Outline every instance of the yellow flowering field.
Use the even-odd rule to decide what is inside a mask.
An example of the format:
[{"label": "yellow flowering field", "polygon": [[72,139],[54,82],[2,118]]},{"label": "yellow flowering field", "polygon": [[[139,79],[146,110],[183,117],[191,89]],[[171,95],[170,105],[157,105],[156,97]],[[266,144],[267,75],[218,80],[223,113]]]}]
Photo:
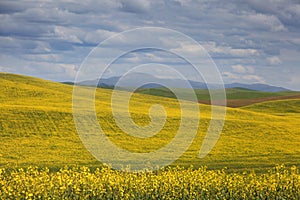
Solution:
[{"label": "yellow flowering field", "polygon": [[197,169],[187,168],[168,168],[154,172],[142,172],[130,173],[112,170],[108,167],[104,167],[91,170],[87,167],[83,167],[63,168],[58,171],[51,171],[47,168],[29,167],[25,169],[21,168],[17,169],[0,169],[0,198],[3,199],[300,199],[300,175],[297,167],[293,166],[288,168],[282,165],[278,165],[264,174],[256,174],[255,172],[233,173],[229,173],[224,170],[209,170],[205,167],[201,167]]},{"label": "yellow flowering field", "polygon": [[[76,165],[80,166],[97,167],[103,164],[93,157],[83,144],[76,130],[72,112],[72,86],[62,84],[25,76],[1,73],[0,75],[0,167],[18,168],[22,167],[35,166],[53,168],[61,168],[66,165],[71,166]],[[197,135],[188,149],[172,166],[177,166],[187,167],[191,165],[197,167],[206,166],[212,169],[221,169],[225,167],[229,169],[241,171],[251,169],[266,171],[277,164],[294,165],[300,168],[300,98],[295,100],[277,101],[258,104],[240,108],[227,108],[225,123],[219,140],[209,155],[202,159],[198,158],[200,148],[207,131],[211,117],[210,106],[199,104],[200,114],[200,121]],[[118,146],[131,152],[138,153],[152,152],[167,145],[175,136],[180,125],[180,108],[176,99],[133,93],[130,103],[130,114],[134,122],[139,125],[144,126],[150,123],[149,109],[152,105],[159,104],[163,106],[167,114],[167,119],[161,131],[152,137],[146,138],[133,137],[120,129],[114,119],[110,106],[112,90],[98,88],[96,94],[95,107],[100,125],[109,139]],[[191,120],[183,126],[187,133],[191,131],[190,124]]]},{"label": "yellow flowering field", "polygon": [[[211,153],[204,158],[198,158],[199,151],[208,127],[211,116],[210,106],[199,104],[201,118],[197,134],[187,151],[169,167],[155,172],[127,173],[111,169],[92,156],[82,143],[76,130],[72,112],[72,86],[65,85],[34,78],[0,73],[0,199],[296,199],[300,199],[300,176],[298,170],[300,166],[300,114],[299,99],[278,101],[256,104],[240,108],[226,108],[227,114],[221,136]],[[177,100],[173,99],[140,94],[133,94],[131,101],[130,114],[134,123],[144,126],[150,122],[149,111],[150,105],[159,104],[163,106],[167,114],[167,119],[161,131],[153,137],[143,139],[126,134],[119,128],[115,122],[110,105],[110,97],[113,90],[97,88],[95,106],[99,122],[108,138],[118,146],[131,152],[140,153],[152,152],[166,145],[173,139],[180,124],[180,111]],[[191,130],[189,122],[184,126],[187,133]]]}]

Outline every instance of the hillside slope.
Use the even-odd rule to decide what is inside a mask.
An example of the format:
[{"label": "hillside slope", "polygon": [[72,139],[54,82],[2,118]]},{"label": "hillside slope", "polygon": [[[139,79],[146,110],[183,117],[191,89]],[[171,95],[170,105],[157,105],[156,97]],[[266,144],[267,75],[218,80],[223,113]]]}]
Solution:
[{"label": "hillside slope", "polygon": [[266,113],[283,115],[284,114],[299,114],[300,112],[300,100],[298,99],[293,99],[289,100],[280,100],[268,102],[259,103],[248,106],[243,107],[244,110],[249,110],[253,111]]},{"label": "hillside slope", "polygon": [[[225,88],[227,99],[227,106],[237,108],[235,107],[240,107],[250,105],[256,103],[284,99],[295,99],[300,98],[300,92],[292,91],[270,92],[266,92],[251,90],[243,88]],[[165,88],[141,88],[136,91],[137,93],[148,94],[156,96],[161,96],[171,98],[177,98],[169,89]],[[210,95],[208,90],[195,89],[195,93],[200,103],[206,104],[210,104]],[[191,100],[192,96],[191,92],[187,89],[182,89],[182,91],[185,95],[185,100]]]},{"label": "hillside slope", "polygon": [[[65,165],[79,165],[98,166],[102,164],[94,158],[84,147],[76,131],[72,114],[72,86],[62,84],[24,76],[0,73],[0,114],[0,165],[18,166],[35,165],[54,167],[61,167]],[[231,169],[248,168],[263,169],[279,163],[290,165],[292,164],[299,165],[300,161],[300,115],[296,112],[289,114],[290,110],[285,110],[286,116],[274,115],[274,112],[260,112],[260,108],[227,108],[226,122],[220,139],[211,153],[203,159],[198,159],[198,153],[210,120],[210,105],[199,105],[201,118],[198,134],[190,147],[182,157],[173,165],[194,166],[206,165],[210,168],[220,168],[227,167]],[[180,123],[180,111],[178,101],[174,99],[134,93],[130,102],[130,111],[134,121],[138,124],[144,126],[150,122],[148,111],[152,103],[158,103],[164,106],[168,115],[167,121],[163,129],[155,136],[145,139],[137,138],[127,135],[117,126],[111,113],[110,102],[111,90],[98,88],[95,103],[99,122],[109,138],[119,146],[133,152],[148,152],[153,151],[167,144],[174,137]],[[299,104],[299,100],[290,100],[282,104],[275,102],[269,106],[268,110],[284,109],[289,101],[296,109]],[[186,131],[189,131],[189,125],[186,123]]]}]

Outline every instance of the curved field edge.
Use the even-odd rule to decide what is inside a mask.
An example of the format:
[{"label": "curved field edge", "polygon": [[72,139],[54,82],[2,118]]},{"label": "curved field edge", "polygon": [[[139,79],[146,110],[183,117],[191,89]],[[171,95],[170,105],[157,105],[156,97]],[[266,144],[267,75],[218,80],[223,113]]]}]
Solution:
[{"label": "curved field edge", "polygon": [[[53,168],[59,168],[65,165],[85,165],[93,167],[101,165],[85,148],[82,144],[76,130],[72,114],[72,86],[52,82],[30,77],[8,74],[0,74],[0,86],[1,92],[0,108],[1,112],[0,121],[0,166],[25,166],[32,165],[47,166]],[[300,154],[299,116],[296,112],[292,115],[278,116],[265,112],[260,112],[245,109],[227,108],[227,114],[225,124],[219,141],[211,153],[203,159],[198,159],[198,153],[210,121],[210,106],[204,105],[199,105],[201,118],[198,133],[190,147],[172,166],[177,165],[187,167],[191,165],[197,167],[206,165],[211,169],[219,169],[226,167],[232,170],[257,169],[264,170],[277,164],[295,165],[299,166]],[[154,137],[146,140],[130,137],[122,132],[115,123],[111,113],[109,98],[112,90],[106,89],[97,89],[96,98],[96,108],[99,121],[111,140],[122,147],[134,152],[146,152],[153,151],[167,143],[173,138],[176,133],[180,120],[180,112],[177,101],[173,99],[140,94],[134,94],[131,101],[131,113],[134,121],[138,124],[144,125],[149,123],[148,111],[151,104],[158,103],[164,105],[169,114],[169,118],[163,130]]]}]

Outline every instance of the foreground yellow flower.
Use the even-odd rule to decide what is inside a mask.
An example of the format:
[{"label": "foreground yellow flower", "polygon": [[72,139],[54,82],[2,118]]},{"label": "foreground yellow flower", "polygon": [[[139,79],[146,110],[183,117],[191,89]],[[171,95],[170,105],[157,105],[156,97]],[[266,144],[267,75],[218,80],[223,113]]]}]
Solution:
[{"label": "foreground yellow flower", "polygon": [[255,174],[254,172],[234,173],[226,173],[226,170],[217,170],[213,171],[207,170],[204,166],[198,169],[170,168],[156,172],[130,173],[116,171],[106,167],[100,169],[92,170],[86,167],[82,167],[64,168],[55,172],[50,172],[48,168],[40,169],[36,167],[30,167],[26,169],[0,169],[0,199],[300,199],[300,175],[297,167],[293,166],[289,168],[279,165],[274,168],[267,173],[263,174]]}]

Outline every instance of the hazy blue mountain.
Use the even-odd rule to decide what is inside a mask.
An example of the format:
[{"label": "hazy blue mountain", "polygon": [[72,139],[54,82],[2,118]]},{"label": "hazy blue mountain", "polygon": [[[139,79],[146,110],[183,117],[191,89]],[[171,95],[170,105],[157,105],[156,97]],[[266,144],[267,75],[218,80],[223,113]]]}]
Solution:
[{"label": "hazy blue mountain", "polygon": [[258,83],[252,84],[233,83],[229,84],[225,84],[225,87],[228,88],[243,88],[252,90],[268,92],[275,92],[288,91],[288,89],[282,87],[272,86],[265,84]]},{"label": "hazy blue mountain", "polygon": [[[133,73],[126,76],[120,77],[116,77],[104,78],[100,79],[83,81],[79,83],[80,85],[93,86],[109,88],[117,86],[117,87],[122,88],[130,87],[130,88],[134,87],[149,88],[155,88],[165,86],[177,88],[185,88],[185,81],[181,79],[174,79],[160,78],[153,76],[149,74],[141,73]],[[288,91],[286,88],[257,83],[253,84],[233,83],[228,84],[224,84],[225,88],[242,88],[259,91],[269,92],[273,92]],[[195,89],[208,89],[207,84],[200,82],[189,80],[190,85]],[[210,88],[217,89],[222,86],[215,84],[210,84]]]}]

